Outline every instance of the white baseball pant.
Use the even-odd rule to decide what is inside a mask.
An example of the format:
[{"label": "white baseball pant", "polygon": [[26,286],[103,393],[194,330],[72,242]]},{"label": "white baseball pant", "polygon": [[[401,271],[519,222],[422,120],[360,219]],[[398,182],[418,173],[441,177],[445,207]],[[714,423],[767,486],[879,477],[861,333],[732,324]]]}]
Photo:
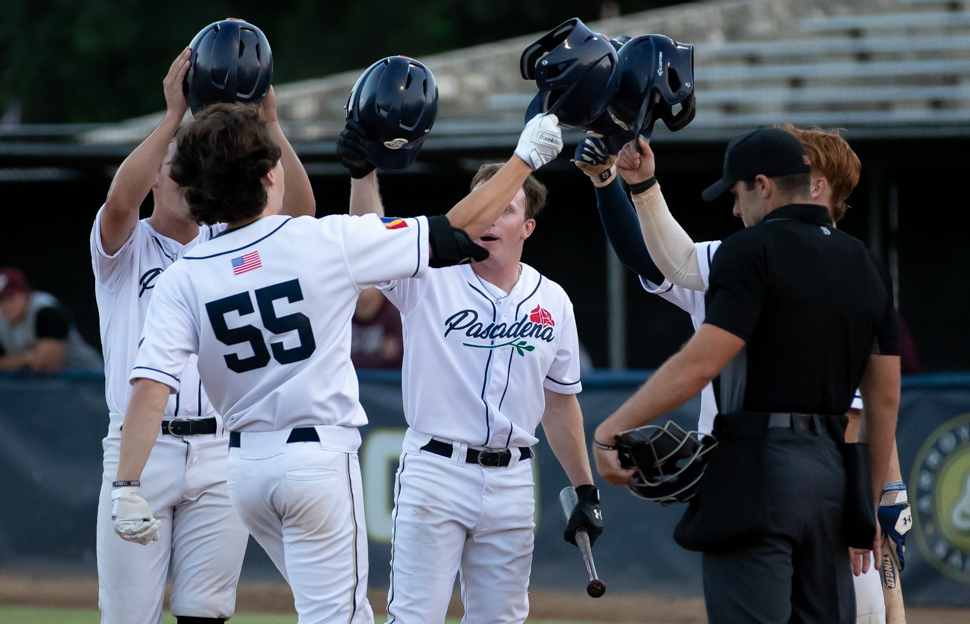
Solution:
[{"label": "white baseball pant", "polygon": [[868,572],[859,576],[853,576],[857,610],[857,624],[886,624],[885,603],[879,567],[877,562],[874,562],[869,554],[871,564]]},{"label": "white baseball pant", "polygon": [[229,448],[229,491],[233,502],[247,528],[268,554],[291,587],[300,624],[373,624],[373,613],[367,598],[368,554],[360,468],[356,450],[361,442],[359,432],[353,427],[315,426],[320,442],[286,442],[291,430],[264,432],[240,432],[240,448]]},{"label": "white baseball pant", "polygon": [[164,593],[170,565],[174,584],[171,597],[171,612],[176,616],[212,618],[230,618],[234,612],[237,584],[249,536],[231,503],[226,484],[227,436],[224,432],[180,438],[160,434],[142,473],[140,493],[161,523],[158,541],[143,545],[127,542],[114,533],[111,511],[111,490],[117,471],[120,448],[120,419],[113,419],[119,424],[111,426],[104,442],[104,471],[99,501],[97,531],[97,560],[99,580],[99,603],[102,624],[161,624]]},{"label": "white baseball pant", "polygon": [[393,521],[391,574],[387,608],[389,624],[440,624],[444,622],[456,575],[460,571],[461,595],[465,611],[463,624],[510,624],[524,622],[529,612],[528,589],[534,543],[535,495],[531,460],[520,461],[517,452],[508,467],[483,467],[465,462],[467,444],[454,444],[455,450],[450,458],[419,450],[432,438],[408,429],[398,470]]}]

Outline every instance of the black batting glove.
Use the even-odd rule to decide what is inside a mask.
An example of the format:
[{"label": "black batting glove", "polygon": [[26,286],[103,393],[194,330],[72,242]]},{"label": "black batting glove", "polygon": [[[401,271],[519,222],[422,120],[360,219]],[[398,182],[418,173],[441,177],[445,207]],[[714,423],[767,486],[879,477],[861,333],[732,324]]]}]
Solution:
[{"label": "black batting glove", "polygon": [[591,547],[597,538],[603,533],[602,513],[599,506],[599,494],[597,488],[593,485],[582,485],[575,488],[578,501],[568,521],[564,534],[564,540],[577,546],[575,539],[576,533],[579,529],[585,529],[588,535]]},{"label": "black batting glove", "polygon": [[342,165],[348,169],[352,177],[356,179],[362,178],[374,171],[375,166],[367,162],[366,158],[368,153],[369,141],[366,137],[363,127],[353,119],[348,119],[345,128],[338,137],[335,154]]}]

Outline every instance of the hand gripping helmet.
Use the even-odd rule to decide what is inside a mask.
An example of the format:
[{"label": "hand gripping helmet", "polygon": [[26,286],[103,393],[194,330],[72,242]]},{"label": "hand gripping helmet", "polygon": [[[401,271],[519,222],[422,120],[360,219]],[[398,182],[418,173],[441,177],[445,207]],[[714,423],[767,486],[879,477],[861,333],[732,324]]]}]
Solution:
[{"label": "hand gripping helmet", "polygon": [[406,56],[392,56],[378,61],[365,70],[353,87],[345,112],[346,118],[353,119],[362,125],[370,143],[367,162],[379,168],[394,171],[403,171],[413,164],[436,118],[438,102],[438,91],[433,73],[423,64]]},{"label": "hand gripping helmet", "polygon": [[273,70],[272,54],[268,41],[260,29],[244,20],[230,18],[209,25],[197,34],[190,44],[191,54],[190,65],[185,78],[184,87],[192,112],[196,114],[208,105],[221,102],[229,103],[238,102],[259,104],[270,89]]},{"label": "hand gripping helmet", "polygon": [[649,425],[617,434],[616,439],[620,463],[625,468],[634,468],[636,472],[628,487],[635,496],[666,506],[678,502],[686,502],[698,492],[706,466],[705,455],[718,444],[712,436],[707,435],[700,439],[696,431],[687,432],[670,420],[664,427]]},{"label": "hand gripping helmet", "polygon": [[526,48],[520,57],[520,70],[524,79],[536,81],[539,92],[528,108],[526,122],[537,114],[550,113],[557,115],[561,124],[582,128],[601,114],[614,90],[617,61],[616,49],[607,36],[591,31],[576,17],[560,25]]},{"label": "hand gripping helmet", "polygon": [[656,120],[661,118],[671,131],[680,130],[693,120],[695,113],[693,70],[693,48],[691,44],[679,43],[663,35],[641,35],[630,40],[623,45],[618,54],[617,89],[607,108],[610,119],[626,131],[649,138]]}]

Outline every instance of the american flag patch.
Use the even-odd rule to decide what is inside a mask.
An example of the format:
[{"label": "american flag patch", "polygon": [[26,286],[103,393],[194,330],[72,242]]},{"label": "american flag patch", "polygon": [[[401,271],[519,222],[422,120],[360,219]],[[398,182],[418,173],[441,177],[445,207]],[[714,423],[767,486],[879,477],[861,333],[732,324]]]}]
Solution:
[{"label": "american flag patch", "polygon": [[404,219],[399,218],[387,217],[381,217],[381,221],[382,221],[386,229],[392,230],[397,229],[407,228],[408,226]]},{"label": "american flag patch", "polygon": [[237,257],[231,259],[234,275],[238,275],[253,270],[261,268],[261,264],[258,250],[250,253]]}]

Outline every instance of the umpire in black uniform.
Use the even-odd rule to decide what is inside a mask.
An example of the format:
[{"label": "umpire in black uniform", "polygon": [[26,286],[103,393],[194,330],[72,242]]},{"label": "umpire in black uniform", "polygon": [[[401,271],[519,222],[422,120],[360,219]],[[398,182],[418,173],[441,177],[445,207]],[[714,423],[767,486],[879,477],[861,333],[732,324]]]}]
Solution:
[{"label": "umpire in black uniform", "polygon": [[[890,278],[884,264],[859,241],[833,228],[826,207],[810,202],[810,162],[799,140],[784,130],[769,128],[754,131],[732,140],[725,157],[723,178],[702,194],[709,202],[729,190],[735,195],[734,211],[748,227],[724,240],[713,259],[705,323],[679,353],[670,358],[635,395],[596,429],[594,454],[599,474],[615,485],[626,485],[634,471],[622,469],[612,447],[616,433],[641,426],[684,404],[714,379],[719,411],[713,431],[720,445],[708,454],[709,462],[699,495],[692,500],[674,535],[680,545],[703,552],[704,591],[710,623],[854,623],[856,619],[848,546],[879,548],[872,519],[893,443],[899,400],[900,376],[898,343]],[[866,406],[863,418],[872,461],[860,448],[842,444],[845,418],[857,386]]]}]

